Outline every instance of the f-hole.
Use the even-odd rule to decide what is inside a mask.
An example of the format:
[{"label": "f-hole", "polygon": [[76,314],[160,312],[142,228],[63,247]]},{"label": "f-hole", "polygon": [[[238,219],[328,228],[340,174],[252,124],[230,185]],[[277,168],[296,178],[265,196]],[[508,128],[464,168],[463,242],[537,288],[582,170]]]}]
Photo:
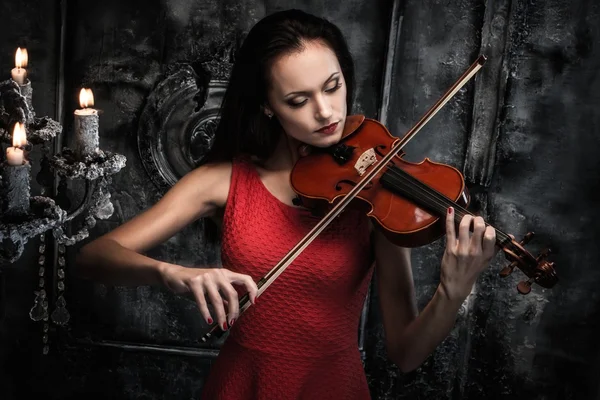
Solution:
[{"label": "f-hole", "polygon": [[[383,153],[379,150],[382,149],[387,149],[387,146],[385,145],[378,145],[373,148],[376,153],[381,157],[385,157],[386,154]],[[393,159],[387,164],[394,165],[395,165]],[[401,150],[398,155],[399,156],[401,157],[404,154]]]},{"label": "f-hole", "polygon": [[[335,188],[337,191],[341,191],[342,189],[342,184],[347,184],[353,187],[356,186],[357,183],[353,181],[349,180],[342,180],[337,183]],[[371,188],[372,186],[372,182],[368,182],[366,186],[362,189],[365,190],[367,190]]]}]

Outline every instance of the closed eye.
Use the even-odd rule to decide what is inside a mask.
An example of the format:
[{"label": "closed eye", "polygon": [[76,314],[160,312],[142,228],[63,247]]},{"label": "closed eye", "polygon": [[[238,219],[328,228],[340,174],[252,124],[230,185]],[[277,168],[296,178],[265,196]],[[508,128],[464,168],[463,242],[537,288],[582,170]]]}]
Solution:
[{"label": "closed eye", "polygon": [[[333,87],[323,90],[328,93],[333,93],[339,89],[342,85],[342,84],[343,83],[339,82],[339,78],[334,79],[335,84]],[[294,108],[298,108],[302,106],[307,103],[308,99],[306,99],[300,102],[289,101],[287,102],[290,106]]]},{"label": "closed eye", "polygon": [[338,81],[337,80],[336,85],[329,89],[326,89],[325,92],[327,92],[331,93],[336,91],[343,85]]}]

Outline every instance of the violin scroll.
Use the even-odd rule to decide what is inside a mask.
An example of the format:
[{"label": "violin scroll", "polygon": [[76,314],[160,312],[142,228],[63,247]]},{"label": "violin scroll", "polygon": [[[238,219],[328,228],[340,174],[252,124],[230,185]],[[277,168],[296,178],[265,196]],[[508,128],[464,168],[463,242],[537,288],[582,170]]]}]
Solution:
[{"label": "violin scroll", "polygon": [[505,253],[506,258],[511,261],[509,265],[502,269],[499,274],[503,278],[509,276],[517,267],[522,270],[529,279],[522,281],[516,286],[519,293],[524,295],[530,293],[532,285],[535,283],[546,288],[551,288],[557,283],[558,279],[554,266],[554,262],[549,262],[546,259],[551,252],[551,248],[545,248],[536,258],[523,247],[534,237],[534,232],[528,232],[521,241],[518,242],[512,238],[504,245],[502,249]]}]

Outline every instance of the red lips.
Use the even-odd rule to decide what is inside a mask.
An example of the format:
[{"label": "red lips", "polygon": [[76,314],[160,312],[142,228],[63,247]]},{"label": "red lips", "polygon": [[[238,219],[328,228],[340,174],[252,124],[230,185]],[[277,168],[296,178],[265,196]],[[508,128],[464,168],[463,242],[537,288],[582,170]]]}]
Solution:
[{"label": "red lips", "polygon": [[330,134],[334,132],[337,127],[338,123],[338,122],[331,124],[322,128],[316,131],[318,132],[326,134]]}]

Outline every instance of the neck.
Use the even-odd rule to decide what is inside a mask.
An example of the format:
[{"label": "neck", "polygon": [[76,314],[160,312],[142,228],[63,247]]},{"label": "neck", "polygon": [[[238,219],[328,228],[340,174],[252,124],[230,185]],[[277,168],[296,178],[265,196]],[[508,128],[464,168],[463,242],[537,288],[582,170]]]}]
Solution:
[{"label": "neck", "polygon": [[291,171],[299,157],[298,148],[302,143],[283,132],[282,132],[274,153],[270,158],[265,161],[264,166],[270,170],[284,170]]}]

